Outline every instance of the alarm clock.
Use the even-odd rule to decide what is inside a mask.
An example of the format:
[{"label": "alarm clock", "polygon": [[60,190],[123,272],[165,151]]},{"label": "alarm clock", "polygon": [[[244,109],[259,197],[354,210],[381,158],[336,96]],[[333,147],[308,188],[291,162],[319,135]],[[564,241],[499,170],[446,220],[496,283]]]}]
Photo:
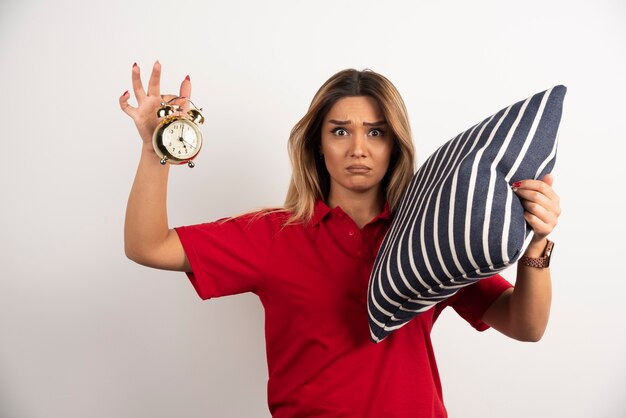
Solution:
[{"label": "alarm clock", "polygon": [[186,163],[192,169],[195,165],[192,160],[198,155],[202,145],[202,135],[198,126],[204,122],[204,118],[197,107],[189,100],[195,109],[191,109],[184,113],[182,106],[170,104],[174,100],[182,98],[176,97],[166,102],[161,102],[161,106],[157,111],[157,117],[163,120],[157,126],[153,135],[153,146],[156,153],[160,159],[160,163],[164,165],[167,163],[177,165]]}]

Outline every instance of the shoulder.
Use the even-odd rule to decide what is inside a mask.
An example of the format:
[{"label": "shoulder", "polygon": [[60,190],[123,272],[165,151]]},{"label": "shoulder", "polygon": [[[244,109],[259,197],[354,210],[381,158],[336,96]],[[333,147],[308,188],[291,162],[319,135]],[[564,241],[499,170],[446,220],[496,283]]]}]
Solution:
[{"label": "shoulder", "polygon": [[223,218],[210,222],[186,226],[177,227],[176,230],[182,242],[186,244],[188,248],[195,248],[211,249],[215,254],[230,255],[254,254],[260,256],[267,253],[280,233],[285,220],[288,216],[287,212],[270,209],[262,209],[234,216]]},{"label": "shoulder", "polygon": [[262,209],[255,210],[234,216],[220,219],[215,222],[222,224],[230,222],[253,225],[258,224],[276,224],[281,225],[289,219],[291,212],[281,208],[264,208]]},{"label": "shoulder", "polygon": [[242,214],[217,220],[213,224],[226,229],[235,228],[250,232],[256,231],[258,232],[263,231],[273,235],[288,226],[294,225],[288,223],[292,213],[282,208],[263,208],[265,209],[255,210]]}]

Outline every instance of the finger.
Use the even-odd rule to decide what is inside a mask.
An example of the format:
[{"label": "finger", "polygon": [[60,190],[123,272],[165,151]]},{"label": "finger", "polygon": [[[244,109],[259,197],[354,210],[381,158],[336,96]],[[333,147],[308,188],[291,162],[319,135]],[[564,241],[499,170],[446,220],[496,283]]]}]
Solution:
[{"label": "finger", "polygon": [[538,218],[543,222],[547,224],[556,224],[557,215],[553,211],[538,204],[533,202],[526,201],[522,201],[522,205],[526,212],[530,213]]},{"label": "finger", "polygon": [[552,174],[551,173],[547,173],[542,179],[542,181],[546,183],[550,186],[554,185],[553,184],[554,179]]},{"label": "finger", "polygon": [[524,189],[518,188],[515,193],[522,201],[531,202],[538,204],[544,207],[553,209],[558,206],[558,202],[554,201],[548,196],[539,191],[534,190]]},{"label": "finger", "polygon": [[556,200],[546,195],[539,191],[523,189],[515,189],[515,194],[519,197],[524,208],[531,208],[540,207],[551,213],[556,219],[561,213],[560,203],[557,196]]},{"label": "finger", "polygon": [[120,96],[119,101],[120,106],[122,110],[123,111],[128,115],[133,118],[135,118],[134,117],[136,113],[136,108],[133,107],[128,104],[128,99],[130,98],[130,94],[127,90],[123,95]]},{"label": "finger", "polygon": [[182,97],[191,98],[191,84],[190,77],[191,76],[187,75],[181,84],[180,89],[180,96]]},{"label": "finger", "polygon": [[552,200],[559,202],[559,197],[551,186],[551,185],[546,182],[539,180],[524,180],[513,183],[512,187],[513,191],[517,193],[518,190],[530,190],[538,192],[545,195]]},{"label": "finger", "polygon": [[138,65],[135,62],[132,69],[132,83],[134,92],[138,102],[141,103],[146,96],[146,94],[141,81],[140,74],[140,70]]},{"label": "finger", "polygon": [[149,83],[147,96],[160,96],[160,84],[161,66],[158,60],[154,63]]},{"label": "finger", "polygon": [[550,226],[534,215],[528,212],[524,212],[524,217],[527,222],[532,229],[534,233],[537,237],[544,237],[549,235],[553,231],[554,227]]},{"label": "finger", "polygon": [[536,233],[546,235],[550,233],[556,226],[558,222],[558,215],[532,203],[528,203],[524,205],[524,216]]},{"label": "finger", "polygon": [[[180,89],[180,96],[190,100],[191,97],[191,83],[189,75],[187,75],[181,84]],[[185,99],[183,105],[182,103],[183,108],[185,111],[189,110],[190,106],[189,101]]]}]

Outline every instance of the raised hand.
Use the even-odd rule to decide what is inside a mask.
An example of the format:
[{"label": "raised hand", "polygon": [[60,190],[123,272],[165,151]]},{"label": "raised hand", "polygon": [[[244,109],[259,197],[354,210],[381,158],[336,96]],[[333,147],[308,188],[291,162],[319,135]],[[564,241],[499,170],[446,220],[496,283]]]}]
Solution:
[{"label": "raised hand", "polygon": [[[166,102],[177,96],[173,95],[161,95],[160,86],[161,65],[157,60],[153,66],[152,71],[148,85],[148,92],[145,91],[141,81],[139,66],[135,63],[132,68],[132,83],[133,89],[138,105],[137,107],[130,106],[128,102],[130,95],[127,90],[119,99],[119,103],[122,110],[132,118],[144,143],[151,143],[152,139],[152,135],[159,122],[156,113],[162,102]],[[189,99],[191,95],[191,83],[188,75],[181,83],[179,96]],[[179,99],[170,103],[180,105],[185,112],[189,109],[189,101],[184,99]]]}]

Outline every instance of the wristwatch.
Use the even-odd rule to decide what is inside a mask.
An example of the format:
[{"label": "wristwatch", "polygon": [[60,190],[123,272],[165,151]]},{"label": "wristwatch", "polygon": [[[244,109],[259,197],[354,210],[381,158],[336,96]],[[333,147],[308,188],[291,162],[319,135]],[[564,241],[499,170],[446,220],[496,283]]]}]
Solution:
[{"label": "wristwatch", "polygon": [[545,268],[549,267],[551,257],[554,244],[551,240],[546,239],[547,243],[543,253],[542,257],[534,258],[523,255],[517,262],[527,266],[538,268]]}]

